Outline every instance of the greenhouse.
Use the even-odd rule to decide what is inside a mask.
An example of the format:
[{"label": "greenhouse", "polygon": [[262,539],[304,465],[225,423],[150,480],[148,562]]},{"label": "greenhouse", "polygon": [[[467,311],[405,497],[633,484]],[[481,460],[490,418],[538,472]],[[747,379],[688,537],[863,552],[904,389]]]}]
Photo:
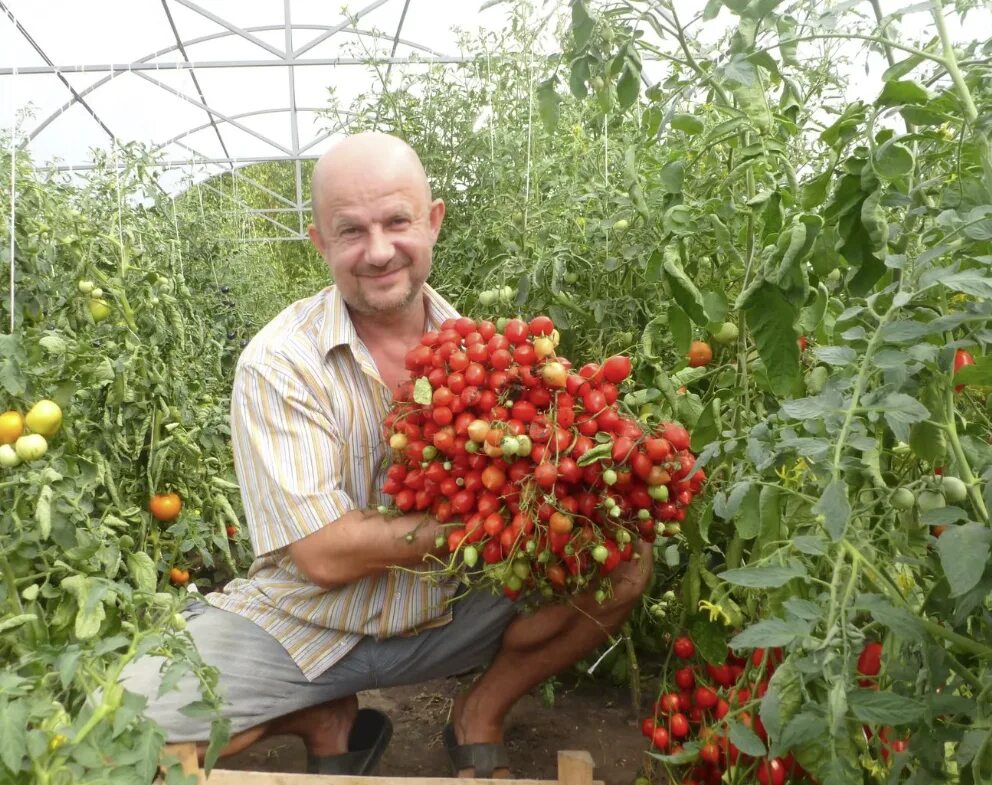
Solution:
[{"label": "greenhouse", "polygon": [[985,0],[567,0],[369,0],[339,8],[309,0],[243,3],[232,0],[0,0],[0,783],[300,783],[495,781],[530,783],[838,785],[992,782],[992,354],[992,4]]}]

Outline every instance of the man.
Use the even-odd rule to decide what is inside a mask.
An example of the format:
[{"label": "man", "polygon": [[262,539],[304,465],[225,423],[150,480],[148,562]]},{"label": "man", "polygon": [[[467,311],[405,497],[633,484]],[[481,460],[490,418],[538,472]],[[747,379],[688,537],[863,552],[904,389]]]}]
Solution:
[{"label": "man", "polygon": [[[204,660],[220,669],[219,687],[234,734],[223,754],[235,753],[267,735],[291,733],[304,738],[310,771],[366,774],[377,763],[392,728],[380,713],[358,710],[356,694],[363,690],[413,683],[488,665],[481,677],[454,703],[445,737],[453,767],[463,776],[506,776],[507,760],[501,745],[505,713],[531,688],[582,658],[619,627],[647,585],[651,567],[650,547],[641,545],[641,559],[621,565],[613,574],[614,597],[600,606],[588,594],[523,615],[509,599],[474,591],[449,605],[458,583],[435,585],[418,575],[441,527],[421,514],[388,518],[371,511],[383,500],[381,468],[386,449],[380,430],[394,391],[408,375],[403,363],[407,350],[456,311],[425,283],[446,207],[441,199],[434,199],[416,152],[396,137],[365,132],[343,140],[321,158],[313,174],[311,239],[329,266],[336,285],[288,307],[258,334],[239,360],[232,397],[232,431],[235,460],[256,559],[246,579],[236,580],[193,610],[188,628]],[[124,685],[150,696],[149,714],[166,728],[170,741],[206,741],[208,724],[178,715],[178,709],[198,696],[192,679],[158,699],[153,666],[135,666]]]}]

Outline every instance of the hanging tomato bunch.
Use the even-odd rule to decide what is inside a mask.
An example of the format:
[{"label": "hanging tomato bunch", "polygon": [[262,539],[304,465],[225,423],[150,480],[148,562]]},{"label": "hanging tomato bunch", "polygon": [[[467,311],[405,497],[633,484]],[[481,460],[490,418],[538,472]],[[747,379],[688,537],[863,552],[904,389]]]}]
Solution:
[{"label": "hanging tomato bunch", "polygon": [[[634,536],[652,542],[658,534],[670,535],[706,479],[689,448],[689,431],[670,421],[649,432],[618,408],[619,385],[630,376],[631,359],[617,355],[574,371],[569,360],[556,354],[557,335],[551,318],[539,315],[529,322],[509,318],[500,332],[493,322],[461,318],[444,321],[439,332],[428,332],[405,358],[413,379],[400,386],[384,425],[393,458],[383,490],[392,497],[392,508],[398,512],[425,511],[447,526],[446,545],[470,569],[482,561],[481,581],[497,585],[510,597],[534,588],[546,595],[576,592],[632,557]],[[600,601],[608,595],[608,581],[597,589]]]}]

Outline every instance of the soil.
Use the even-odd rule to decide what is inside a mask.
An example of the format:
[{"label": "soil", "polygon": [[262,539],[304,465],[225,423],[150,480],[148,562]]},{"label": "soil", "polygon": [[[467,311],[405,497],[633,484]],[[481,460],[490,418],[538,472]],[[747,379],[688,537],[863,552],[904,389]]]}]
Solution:
[{"label": "soil", "polygon": [[[570,687],[556,686],[554,707],[548,707],[537,693],[527,695],[514,707],[507,720],[505,738],[514,777],[557,780],[557,750],[585,750],[591,754],[596,766],[594,777],[609,785],[631,785],[645,765],[646,740],[640,735],[640,721],[632,712],[628,690],[601,683],[585,683]],[[393,738],[375,774],[380,777],[401,776],[451,777],[441,737],[452,699],[469,682],[469,678],[433,680],[419,685],[362,693],[359,704],[385,711],[394,723]],[[218,768],[278,772],[304,772],[306,756],[302,742],[296,737],[273,737],[259,743],[240,754],[223,760]]]}]

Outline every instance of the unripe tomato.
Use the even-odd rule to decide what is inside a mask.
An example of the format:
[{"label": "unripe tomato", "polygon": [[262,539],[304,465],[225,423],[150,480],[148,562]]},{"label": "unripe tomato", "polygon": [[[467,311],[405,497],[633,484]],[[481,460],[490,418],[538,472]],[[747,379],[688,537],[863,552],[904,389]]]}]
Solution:
[{"label": "unripe tomato", "polygon": [[691,367],[702,367],[708,365],[712,359],[712,349],[708,343],[704,341],[693,341],[690,346],[688,353],[688,365]]},{"label": "unripe tomato", "polygon": [[174,493],[159,494],[152,497],[149,503],[149,508],[151,513],[154,518],[160,521],[167,522],[174,520],[178,517],[181,511],[181,500],[178,494]]},{"label": "unripe tomato", "polygon": [[17,465],[21,462],[21,458],[17,454],[15,447],[9,444],[0,445],[0,465],[7,467],[13,467]]},{"label": "unripe tomato", "polygon": [[948,475],[943,475],[940,480],[940,489],[945,499],[948,503],[955,504],[965,501],[967,497],[967,487],[963,481],[956,477]]},{"label": "unripe tomato", "polygon": [[24,419],[20,413],[14,410],[11,410],[0,414],[0,444],[13,444],[23,434],[24,426]]},{"label": "unripe tomato", "polygon": [[46,438],[40,434],[35,433],[21,436],[16,442],[14,446],[15,451],[18,458],[23,461],[28,462],[36,460],[44,456],[47,451],[48,446]]},{"label": "unripe tomato", "polygon": [[94,291],[95,285],[92,280],[79,280],[77,285],[80,293],[85,294],[90,294]]},{"label": "unripe tomato", "polygon": [[29,411],[25,418],[25,423],[30,430],[47,438],[54,436],[58,431],[62,423],[62,412],[57,403],[46,399],[37,402]]},{"label": "unripe tomato", "polygon": [[713,340],[722,345],[730,344],[736,341],[739,336],[739,330],[736,324],[732,322],[723,322],[717,330],[712,333]]},{"label": "unripe tomato", "polygon": [[902,510],[908,510],[915,506],[916,499],[911,490],[900,486],[893,494],[891,498],[891,503],[894,508]]},{"label": "unripe tomato", "polygon": [[111,312],[111,307],[105,300],[99,299],[90,299],[88,302],[88,307],[91,317],[95,323],[102,322],[110,316]]}]

